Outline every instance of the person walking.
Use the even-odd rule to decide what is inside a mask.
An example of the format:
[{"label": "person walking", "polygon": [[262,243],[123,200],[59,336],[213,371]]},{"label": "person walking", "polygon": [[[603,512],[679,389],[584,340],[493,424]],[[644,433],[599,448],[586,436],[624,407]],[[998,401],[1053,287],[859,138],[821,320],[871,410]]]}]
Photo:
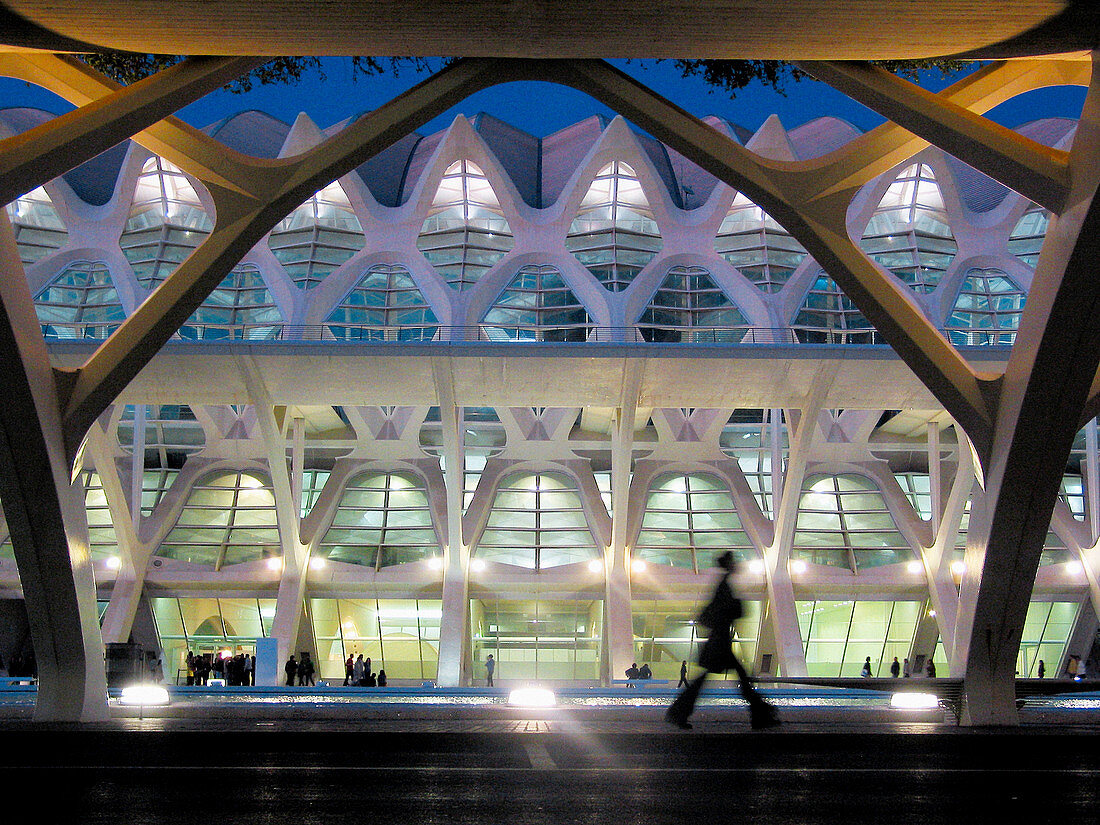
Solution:
[{"label": "person walking", "polygon": [[683,659],[680,671],[680,676],[677,688],[688,686],[687,671],[687,661]]},{"label": "person walking", "polygon": [[487,687],[494,687],[494,675],[496,662],[493,654],[489,654],[485,662],[485,665],[487,677]]},{"label": "person walking", "polygon": [[860,673],[861,677],[866,678],[870,678],[872,675],[872,669],[870,657],[866,657],[866,658]]},{"label": "person walking", "polygon": [[362,654],[358,654],[353,666],[353,675],[352,686],[361,686],[363,678],[365,667]]},{"label": "person walking", "polygon": [[733,552],[727,551],[718,557],[716,563],[723,573],[711,600],[696,621],[711,630],[699,656],[699,663],[704,669],[703,673],[687,685],[666,712],[665,720],[686,730],[692,727],[689,720],[708,673],[721,673],[732,668],[737,672],[741,695],[749,705],[751,726],[755,729],[771,727],[780,724],[775,708],[758,693],[751,678],[732,650],[732,622],[742,615],[742,606],[730,587],[729,578],[737,566]]},{"label": "person walking", "polygon": [[286,686],[294,686],[298,670],[298,665],[294,655],[292,653],[284,667],[284,671],[286,675]]},{"label": "person walking", "polygon": [[909,659],[905,657],[903,667],[903,678],[910,678],[911,674]]},{"label": "person walking", "polygon": [[350,653],[345,662],[345,676],[343,686],[349,686],[352,680],[354,673],[354,660]]},{"label": "person walking", "polygon": [[892,678],[898,678],[900,674],[900,665],[897,657],[895,656],[890,666],[890,673]]},{"label": "person walking", "polygon": [[926,670],[926,676],[929,678],[936,678],[936,668],[932,657],[929,657]]},{"label": "person walking", "polygon": [[1045,662],[1041,658],[1038,662],[1038,670],[1037,674],[1039,679],[1043,679],[1045,676]]}]

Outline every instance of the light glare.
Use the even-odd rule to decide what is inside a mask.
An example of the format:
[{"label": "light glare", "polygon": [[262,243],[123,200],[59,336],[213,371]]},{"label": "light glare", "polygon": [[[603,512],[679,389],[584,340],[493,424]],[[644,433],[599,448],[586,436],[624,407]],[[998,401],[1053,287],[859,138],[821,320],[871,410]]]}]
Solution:
[{"label": "light glare", "polygon": [[805,573],[808,568],[807,563],[803,560],[797,559],[790,562],[790,571],[795,574],[800,574]]},{"label": "light glare", "polygon": [[276,571],[280,570],[282,567],[282,558],[277,556],[272,556],[267,559],[266,564],[269,570]]},{"label": "light glare", "polygon": [[646,571],[646,562],[640,559],[636,559],[632,562],[631,567],[634,572],[639,573]]},{"label": "light glare", "polygon": [[909,561],[906,568],[909,573],[914,574],[919,574],[922,570],[922,566],[920,562],[915,560]]},{"label": "light glare", "polygon": [[552,707],[556,705],[556,696],[550,689],[535,687],[525,687],[513,690],[509,695],[509,704],[524,707]]},{"label": "light glare", "polygon": [[121,704],[128,705],[169,705],[170,697],[166,687],[155,685],[138,685],[123,688],[120,700]]},{"label": "light glare", "polygon": [[951,563],[951,570],[954,574],[962,576],[966,571],[966,566],[965,561],[957,560]]},{"label": "light glare", "polygon": [[765,566],[763,560],[755,559],[749,562],[748,568],[751,573],[755,575],[762,574],[765,570]]},{"label": "light glare", "polygon": [[891,707],[901,709],[912,709],[925,710],[936,709],[938,706],[938,700],[935,695],[926,693],[904,692],[894,693],[891,698]]},{"label": "light glare", "polygon": [[602,563],[598,560],[591,560],[588,564],[588,568],[591,572],[596,573],[600,573],[603,567]]}]

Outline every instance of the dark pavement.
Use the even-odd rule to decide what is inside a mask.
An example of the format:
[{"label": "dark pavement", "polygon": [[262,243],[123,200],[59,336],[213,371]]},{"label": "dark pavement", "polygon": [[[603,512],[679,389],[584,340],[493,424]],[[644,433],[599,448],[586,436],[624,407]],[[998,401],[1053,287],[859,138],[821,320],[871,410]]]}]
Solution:
[{"label": "dark pavement", "polygon": [[489,720],[270,721],[126,720],[85,728],[7,721],[0,730],[0,771],[9,801],[23,794],[36,799],[34,819],[54,823],[320,823],[378,825],[436,823],[784,823],[1094,823],[1100,821],[1100,751],[1096,726],[1051,726],[979,731],[932,723],[844,725],[787,724],[776,730],[752,732],[743,724],[705,725],[683,732],[656,721],[552,721],[518,718]]}]

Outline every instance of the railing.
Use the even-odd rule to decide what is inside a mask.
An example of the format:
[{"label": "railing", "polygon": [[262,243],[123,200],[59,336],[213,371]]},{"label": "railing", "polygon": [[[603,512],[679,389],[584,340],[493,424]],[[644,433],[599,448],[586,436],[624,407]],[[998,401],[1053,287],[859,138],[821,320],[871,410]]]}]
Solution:
[{"label": "railing", "polygon": [[[187,324],[174,336],[175,340],[210,342],[266,342],[270,341],[352,343],[491,343],[505,345],[519,343],[628,343],[754,345],[796,345],[803,344],[889,346],[878,330],[842,330],[750,327],[566,326],[561,327],[488,324],[457,326],[432,325],[392,327],[375,326],[262,324],[248,325]],[[1013,330],[980,330],[940,329],[941,333],[954,345],[973,347],[1011,347],[1015,337]],[[41,327],[45,338],[51,341],[82,340],[104,340],[118,325],[52,323]]]}]

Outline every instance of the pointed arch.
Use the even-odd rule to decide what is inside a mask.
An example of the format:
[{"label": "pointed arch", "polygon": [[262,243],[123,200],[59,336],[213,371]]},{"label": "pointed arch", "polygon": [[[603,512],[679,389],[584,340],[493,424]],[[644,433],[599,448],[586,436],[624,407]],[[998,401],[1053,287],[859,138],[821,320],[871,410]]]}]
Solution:
[{"label": "pointed arch", "polygon": [[5,206],[14,233],[19,254],[24,266],[34,263],[56,250],[64,246],[68,238],[68,232],[49,195],[41,185],[31,191],[20,196]]},{"label": "pointed arch", "polygon": [[644,341],[685,343],[710,342],[733,343],[740,342],[751,325],[740,309],[718,285],[709,271],[701,266],[674,266],[669,271],[637,322]]},{"label": "pointed arch", "polygon": [[625,290],[664,245],[650,204],[635,170],[624,162],[615,160],[601,168],[590,185],[568,230],[565,243],[566,247],[609,292]]},{"label": "pointed arch", "polygon": [[433,339],[438,329],[438,319],[413,279],[407,267],[397,264],[380,263],[370,267],[324,320],[326,332],[339,339],[424,341]]},{"label": "pointed arch", "polygon": [[1010,345],[1014,343],[1027,295],[1004,270],[996,268],[975,268],[967,269],[946,324],[949,339],[956,345]]},{"label": "pointed arch", "polygon": [[35,298],[35,308],[45,339],[69,338],[106,339],[125,318],[125,312],[114,284],[107,264],[101,261],[76,261],[71,263],[46,286]]},{"label": "pointed arch", "polygon": [[714,244],[715,251],[764,293],[778,292],[788,281],[793,273],[809,256],[805,248],[762,208],[758,206],[742,193],[737,193],[719,228]]},{"label": "pointed arch", "polygon": [[458,291],[464,291],[474,284],[514,246],[512,231],[491,183],[478,165],[467,159],[460,159],[449,165],[445,170],[417,239],[417,247],[450,286]]},{"label": "pointed arch", "polygon": [[1009,252],[1018,258],[1034,271],[1050,220],[1050,211],[1032,202],[1027,210],[1017,221],[1010,232],[1007,244]]},{"label": "pointed arch", "polygon": [[562,277],[561,272],[555,266],[530,264],[521,267],[481,320],[481,331],[492,340],[539,341],[586,341],[594,324],[586,308]]},{"label": "pointed arch", "polygon": [[930,293],[937,287],[958,251],[958,246],[950,228],[942,193],[931,166],[925,163],[914,163],[902,170],[888,187],[874,211],[860,241],[860,247],[877,263],[887,269],[918,293]]},{"label": "pointed arch", "polygon": [[268,237],[268,246],[296,285],[303,290],[311,289],[365,246],[365,237],[361,223],[339,181],[332,181],[296,208],[273,228]]},{"label": "pointed arch", "polygon": [[820,270],[812,281],[802,305],[792,321],[792,327],[798,340],[803,343],[821,343],[864,344],[873,343],[876,331],[851,300],[828,274]]}]

